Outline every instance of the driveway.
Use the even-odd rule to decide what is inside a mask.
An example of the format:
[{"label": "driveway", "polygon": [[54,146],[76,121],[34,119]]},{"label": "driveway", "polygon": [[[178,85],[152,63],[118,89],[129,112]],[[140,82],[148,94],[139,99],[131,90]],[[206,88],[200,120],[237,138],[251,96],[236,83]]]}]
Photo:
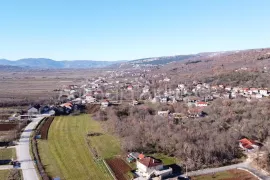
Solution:
[{"label": "driveway", "polygon": [[38,116],[37,118],[33,118],[31,123],[28,124],[22,133],[17,145],[16,146],[17,159],[21,164],[21,168],[24,180],[39,180],[39,176],[37,170],[36,172],[35,166],[30,154],[30,136],[33,130],[37,125],[44,117],[45,116]]}]

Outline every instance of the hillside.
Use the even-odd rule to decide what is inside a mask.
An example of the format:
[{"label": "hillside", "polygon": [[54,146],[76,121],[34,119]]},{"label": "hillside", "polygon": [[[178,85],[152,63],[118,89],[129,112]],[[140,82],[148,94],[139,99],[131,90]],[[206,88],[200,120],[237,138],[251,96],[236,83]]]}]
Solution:
[{"label": "hillside", "polygon": [[166,76],[173,77],[177,77],[177,79],[199,79],[203,77],[207,77],[220,74],[227,73],[233,71],[252,71],[250,72],[259,71],[267,71],[270,66],[270,47],[265,49],[256,49],[237,51],[220,52],[210,53],[201,53],[199,56],[187,59],[177,62],[170,63],[163,66],[157,70],[152,72],[152,74],[160,73],[161,72],[166,74]]},{"label": "hillside", "polygon": [[102,68],[106,67],[113,68],[125,68],[147,66],[163,66],[163,69],[180,68],[182,72],[197,72],[203,70],[212,70],[209,72],[219,71],[222,69],[232,69],[237,67],[240,68],[244,66],[252,68],[259,64],[263,66],[269,62],[270,56],[270,48],[264,49],[258,49],[242,50],[232,51],[210,52],[204,52],[196,54],[168,56],[145,58],[127,61],[100,61],[88,60],[56,61],[51,59],[43,58],[31,58],[21,59],[16,61],[12,61],[4,59],[0,59],[0,65],[37,68],[56,68],[54,69],[63,68]]}]

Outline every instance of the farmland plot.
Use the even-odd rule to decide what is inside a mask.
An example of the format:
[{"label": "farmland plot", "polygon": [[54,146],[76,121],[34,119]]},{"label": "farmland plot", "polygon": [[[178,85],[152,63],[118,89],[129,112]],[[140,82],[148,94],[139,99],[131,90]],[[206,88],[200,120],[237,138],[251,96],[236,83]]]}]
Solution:
[{"label": "farmland plot", "polygon": [[[48,136],[48,140],[38,140],[38,146],[41,159],[42,162],[45,167],[45,171],[52,177],[61,177],[61,179],[72,180],[85,180],[89,179],[93,180],[108,179],[108,180],[112,179],[101,159],[94,157],[91,152],[90,148],[87,142],[89,137],[87,135],[89,131],[102,131],[99,122],[90,119],[89,115],[82,115],[78,116],[66,116],[56,117],[53,121],[50,127]],[[101,135],[101,136],[93,138],[96,140],[91,141],[91,146],[95,148],[100,155],[99,156],[103,155],[102,151],[106,155],[112,153],[105,153],[106,150],[110,151],[111,144],[108,142],[106,149],[103,148],[103,144],[102,138],[108,139],[106,140],[110,142],[111,136],[105,136]]]}]

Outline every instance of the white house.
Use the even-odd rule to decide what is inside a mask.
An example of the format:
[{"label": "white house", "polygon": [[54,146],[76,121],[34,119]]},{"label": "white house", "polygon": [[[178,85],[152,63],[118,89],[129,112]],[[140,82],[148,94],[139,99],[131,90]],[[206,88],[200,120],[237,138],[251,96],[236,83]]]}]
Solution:
[{"label": "white house", "polygon": [[230,86],[226,86],[225,89],[227,91],[231,91],[232,89],[232,87]]},{"label": "white house", "polygon": [[148,93],[149,92],[149,88],[148,87],[144,87],[143,89],[143,93]]},{"label": "white house", "polygon": [[109,103],[109,101],[107,100],[105,100],[101,102],[101,107],[105,108],[108,107]]},{"label": "white house", "polygon": [[163,165],[161,161],[154,159],[150,157],[145,157],[145,158],[138,160],[136,163],[138,171],[144,173],[149,174],[153,172],[155,170],[161,170],[163,169]]},{"label": "white house", "polygon": [[208,106],[208,103],[206,102],[196,102],[195,106],[198,107],[204,107]]},{"label": "white house", "polygon": [[166,77],[163,81],[165,82],[169,82],[170,80],[170,79]]},{"label": "white house", "polygon": [[92,103],[96,102],[96,98],[95,98],[90,95],[86,95],[86,99],[85,99],[87,103]]},{"label": "white house", "polygon": [[158,111],[158,113],[157,113],[159,116],[166,117],[169,115],[169,110],[165,111]]},{"label": "white house", "polygon": [[28,115],[38,114],[39,113],[38,109],[34,108],[36,107],[30,107],[32,108],[28,109],[27,113],[28,111]]},{"label": "white house", "polygon": [[185,85],[183,84],[178,84],[178,88],[183,89],[185,88]]},{"label": "white house", "polygon": [[163,166],[163,165],[162,161],[149,157],[144,157],[144,158],[137,160],[136,165],[137,165],[137,169],[136,173],[140,175],[141,176],[137,178],[140,179],[146,179],[146,180],[151,178],[152,177],[160,177],[160,179],[161,179],[171,174],[172,174],[172,168],[167,168],[166,170]]},{"label": "white house", "polygon": [[259,93],[264,96],[268,96],[268,90],[266,89],[261,89],[260,88]]},{"label": "white house", "polygon": [[167,97],[163,97],[161,98],[160,99],[160,103],[167,103],[167,99],[168,101]]}]

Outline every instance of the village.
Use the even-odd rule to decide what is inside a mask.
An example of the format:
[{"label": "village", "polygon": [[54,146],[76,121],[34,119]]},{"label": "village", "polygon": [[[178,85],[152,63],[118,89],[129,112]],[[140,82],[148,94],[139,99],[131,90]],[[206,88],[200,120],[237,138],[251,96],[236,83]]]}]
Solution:
[{"label": "village", "polygon": [[[123,105],[134,107],[143,105],[150,106],[160,104],[163,108],[156,110],[155,116],[168,120],[174,124],[184,123],[184,121],[197,121],[208,115],[205,109],[210,106],[215,99],[244,99],[248,102],[255,101],[259,101],[269,96],[269,90],[265,89],[253,87],[248,88],[244,87],[235,87],[223,85],[215,85],[194,81],[187,83],[171,84],[171,79],[164,74],[155,75],[154,79],[150,79],[146,73],[148,71],[143,72],[134,70],[136,72],[122,71],[113,71],[107,72],[105,76],[89,79],[79,85],[68,85],[58,90],[59,94],[58,102],[55,104],[34,105],[29,107],[27,111],[20,113],[17,112],[11,115],[4,123],[8,123],[24,121],[31,121],[32,118],[37,118],[41,114],[47,116],[70,115],[75,115],[86,111],[88,106],[91,108],[95,107],[95,111],[105,111],[108,107]],[[163,179],[167,179],[179,174],[174,172],[169,166],[163,166],[162,161],[153,157],[144,155],[137,152],[132,152],[127,154],[127,162],[132,163],[136,162],[136,171],[133,173],[137,180],[147,180],[155,177]],[[241,139],[234,139],[239,142],[239,146],[248,156],[255,153],[263,145],[259,142],[244,137]],[[178,106],[179,103],[182,108],[169,108]],[[187,178],[187,174],[181,177],[182,178]],[[12,141],[7,144],[12,146]]]}]

